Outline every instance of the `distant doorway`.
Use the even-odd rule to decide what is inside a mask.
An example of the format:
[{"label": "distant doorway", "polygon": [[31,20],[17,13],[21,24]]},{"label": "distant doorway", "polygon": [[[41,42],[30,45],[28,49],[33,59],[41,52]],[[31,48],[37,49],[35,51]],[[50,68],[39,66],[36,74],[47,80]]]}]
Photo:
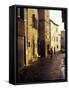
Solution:
[{"label": "distant doorway", "polygon": [[41,57],[45,57],[45,47],[44,40],[40,40],[42,41],[38,40],[38,55]]},{"label": "distant doorway", "polygon": [[48,43],[47,48],[47,53],[49,54],[50,45]]},{"label": "distant doorway", "polygon": [[35,43],[33,38],[33,57],[35,54]]}]

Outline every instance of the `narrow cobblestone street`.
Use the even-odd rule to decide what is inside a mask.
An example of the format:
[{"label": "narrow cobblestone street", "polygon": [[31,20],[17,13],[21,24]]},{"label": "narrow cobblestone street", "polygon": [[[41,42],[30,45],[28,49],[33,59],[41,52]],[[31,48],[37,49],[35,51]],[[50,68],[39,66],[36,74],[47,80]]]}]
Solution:
[{"label": "narrow cobblestone street", "polygon": [[19,80],[22,81],[26,81],[24,82],[28,81],[26,82],[31,81],[40,81],[44,80],[42,81],[51,80],[58,80],[65,79],[65,71],[64,73],[65,69],[64,60],[65,54],[63,53],[58,53],[54,55],[53,54],[52,60],[49,56],[46,60],[46,58],[38,58],[38,60],[31,65],[27,67],[26,67],[22,70],[21,71],[19,74]]}]

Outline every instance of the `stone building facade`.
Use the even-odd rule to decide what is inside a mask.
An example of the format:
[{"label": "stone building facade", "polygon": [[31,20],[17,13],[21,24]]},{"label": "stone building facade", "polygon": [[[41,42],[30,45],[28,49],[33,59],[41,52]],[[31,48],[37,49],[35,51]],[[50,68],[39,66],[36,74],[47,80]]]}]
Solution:
[{"label": "stone building facade", "polygon": [[37,50],[38,46],[38,42],[37,44],[38,38],[38,14],[37,9],[28,9],[27,12],[26,16],[27,14],[27,21],[24,23],[26,23],[25,26],[26,24],[25,28],[26,26],[25,32],[26,30],[25,34],[26,32],[26,65],[30,64],[34,61],[35,61],[38,56],[38,48]]},{"label": "stone building facade", "polygon": [[50,21],[50,46],[53,50],[54,53],[60,51],[61,49],[61,32],[59,30],[59,25],[58,25],[51,20]]},{"label": "stone building facade", "polygon": [[38,46],[38,42],[37,44],[38,38],[38,20],[37,9],[25,8],[18,8],[18,18],[17,16],[18,20],[18,64],[19,70],[23,68],[23,67],[28,65],[35,61],[38,56],[38,48],[37,50]]},{"label": "stone building facade", "polygon": [[32,62],[36,61],[38,56],[42,57],[46,57],[48,56],[48,52],[50,47],[50,37],[49,22],[49,14],[48,10],[44,9],[40,9],[24,8],[18,8],[18,14],[17,18],[18,22],[18,64],[19,70],[23,68],[24,66],[28,66],[28,65],[32,64]]}]

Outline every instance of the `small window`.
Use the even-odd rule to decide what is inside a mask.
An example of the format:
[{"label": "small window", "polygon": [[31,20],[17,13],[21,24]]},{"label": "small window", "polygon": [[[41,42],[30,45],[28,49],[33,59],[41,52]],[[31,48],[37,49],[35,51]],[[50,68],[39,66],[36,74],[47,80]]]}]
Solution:
[{"label": "small window", "polygon": [[30,47],[30,42],[28,42],[28,47]]},{"label": "small window", "polygon": [[58,44],[57,47],[58,49]]},{"label": "small window", "polygon": [[20,18],[24,20],[24,9],[22,8],[18,8],[18,18]]},{"label": "small window", "polygon": [[20,8],[18,8],[18,18],[20,18]]},{"label": "small window", "polygon": [[35,27],[35,14],[33,14],[32,17],[32,27],[36,28]]},{"label": "small window", "polygon": [[35,17],[35,14],[32,14],[32,26],[33,28],[37,28],[37,21]]}]

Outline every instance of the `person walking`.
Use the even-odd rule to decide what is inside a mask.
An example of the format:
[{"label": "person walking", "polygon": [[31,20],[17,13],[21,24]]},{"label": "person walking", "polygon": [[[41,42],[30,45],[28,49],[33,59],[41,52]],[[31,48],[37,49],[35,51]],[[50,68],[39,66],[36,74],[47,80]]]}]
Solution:
[{"label": "person walking", "polygon": [[53,51],[51,47],[50,49],[50,56],[52,59],[53,55]]}]

